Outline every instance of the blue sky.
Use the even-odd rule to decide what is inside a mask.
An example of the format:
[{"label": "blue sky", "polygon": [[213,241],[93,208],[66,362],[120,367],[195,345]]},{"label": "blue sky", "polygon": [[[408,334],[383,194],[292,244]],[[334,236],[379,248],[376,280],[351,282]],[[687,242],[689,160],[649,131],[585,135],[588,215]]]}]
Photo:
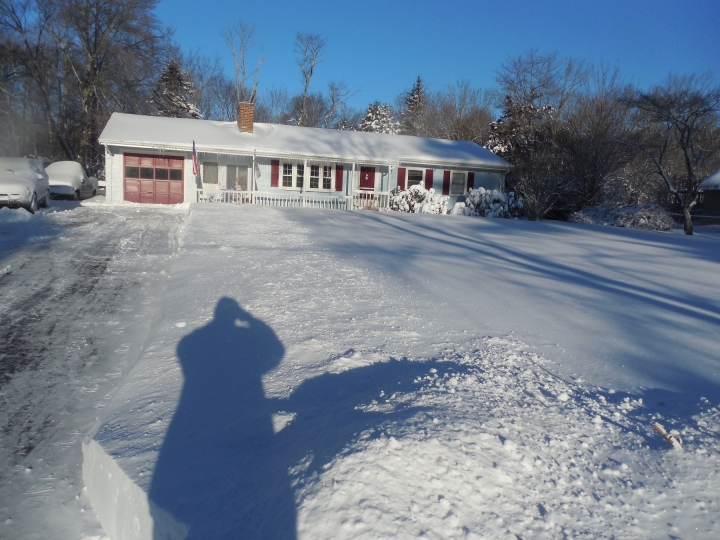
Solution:
[{"label": "blue sky", "polygon": [[483,1],[371,0],[350,2],[321,0],[294,2],[280,0],[240,1],[161,0],[156,12],[163,23],[175,30],[175,38],[184,50],[198,50],[209,56],[218,55],[230,76],[232,67],[229,52],[218,30],[241,19],[256,26],[256,41],[262,45],[266,60],[261,69],[259,90],[285,86],[293,94],[302,88],[294,50],[296,32],[319,33],[328,39],[322,62],[318,67],[311,89],[324,91],[329,81],[344,81],[356,94],[350,104],[360,109],[377,99],[392,104],[398,94],[409,89],[419,74],[433,91],[464,78],[477,88],[493,88],[495,73],[505,60],[533,48],[540,51],[618,67],[624,80],[645,88],[661,82],[669,73],[701,73],[712,70],[716,82],[720,81],[720,0],[527,0]]}]

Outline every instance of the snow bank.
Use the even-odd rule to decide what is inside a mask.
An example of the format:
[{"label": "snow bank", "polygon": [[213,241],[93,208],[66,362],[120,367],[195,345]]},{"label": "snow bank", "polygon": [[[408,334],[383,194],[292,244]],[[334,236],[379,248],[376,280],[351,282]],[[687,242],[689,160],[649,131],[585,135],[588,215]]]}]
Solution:
[{"label": "snow bank", "polygon": [[35,216],[23,208],[12,209],[7,207],[0,207],[0,223],[13,223],[26,222],[32,219]]},{"label": "snow bank", "polygon": [[[439,362],[429,362],[424,373],[415,379],[413,389],[403,385],[363,407],[367,411],[385,410],[389,421],[361,433],[357,440],[332,460],[321,475],[301,488],[300,537],[334,539],[431,536],[440,538],[603,537],[609,529],[619,538],[655,537],[671,521],[670,530],[694,530],[695,537],[711,537],[718,527],[707,520],[713,499],[709,493],[679,512],[670,509],[669,499],[682,498],[655,476],[660,469],[676,483],[705,484],[704,475],[716,476],[720,446],[715,435],[702,433],[718,415],[718,408],[701,401],[699,414],[680,428],[693,440],[693,465],[654,434],[649,423],[664,416],[645,404],[643,398],[589,385],[578,377],[568,382],[543,369],[546,361],[510,339],[483,338],[445,353]],[[417,411],[403,422],[393,422],[393,410]]]},{"label": "snow bank", "polygon": [[611,204],[602,204],[582,211],[572,213],[569,217],[570,222],[631,228],[664,231],[672,229],[674,221],[663,209],[656,205],[643,206],[618,207]]},{"label": "snow bank", "polygon": [[187,528],[149,500],[145,491],[132,481],[112,457],[107,454],[99,443],[94,440],[83,442],[83,477],[94,508],[107,535],[113,540],[155,540],[159,538],[170,540],[182,540],[188,535]]}]

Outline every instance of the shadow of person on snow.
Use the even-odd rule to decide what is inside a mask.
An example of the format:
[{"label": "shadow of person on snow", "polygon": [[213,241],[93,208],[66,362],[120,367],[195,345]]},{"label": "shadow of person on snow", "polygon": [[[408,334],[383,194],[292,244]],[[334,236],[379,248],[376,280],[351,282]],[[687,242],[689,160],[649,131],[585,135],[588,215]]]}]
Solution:
[{"label": "shadow of person on snow", "polygon": [[[285,349],[270,327],[246,312],[231,298],[222,298],[217,304],[213,321],[180,340],[177,350],[185,380],[181,398],[159,453],[149,492],[154,522],[154,539],[188,538],[296,539],[296,490],[310,479],[363,432],[389,421],[398,422],[419,413],[424,408],[385,402],[380,396],[417,390],[417,377],[427,376],[434,367],[446,373],[465,371],[465,367],[452,362],[393,360],[347,370],[336,374],[327,373],[304,382],[286,399],[266,398],[261,377],[281,363]],[[275,435],[272,415],[282,411],[293,417],[292,421]],[[371,437],[383,436],[380,428]]]},{"label": "shadow of person on snow", "polygon": [[[152,502],[189,528],[188,538],[295,538],[295,505],[287,473],[272,463],[273,430],[270,404],[265,398],[261,379],[263,374],[279,365],[285,349],[271,328],[245,311],[231,298],[218,300],[213,321],[180,340],[177,351],[185,380],[180,400],[159,454],[149,493]],[[163,516],[155,516],[155,540],[168,537],[159,529]]]}]

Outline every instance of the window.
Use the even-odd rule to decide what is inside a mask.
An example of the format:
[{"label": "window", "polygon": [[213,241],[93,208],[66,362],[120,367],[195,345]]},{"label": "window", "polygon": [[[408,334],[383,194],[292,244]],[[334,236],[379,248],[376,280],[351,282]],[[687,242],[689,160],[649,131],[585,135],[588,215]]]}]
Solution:
[{"label": "window", "polygon": [[453,172],[451,178],[451,184],[450,195],[460,195],[464,194],[465,190],[465,172]]},{"label": "window", "polygon": [[130,154],[126,154],[124,158],[125,166],[125,178],[133,179],[171,181],[183,181],[183,175],[184,159],[179,157],[159,156],[145,156]]},{"label": "window", "polygon": [[421,185],[423,182],[423,170],[415,170],[409,169],[407,172],[407,189],[414,185]]},{"label": "window", "polygon": [[293,187],[293,168],[292,164],[287,164],[283,164],[283,170],[282,187]]},{"label": "window", "polygon": [[304,183],[304,165],[302,164],[298,164],[296,168],[297,169],[296,178],[296,187],[301,188],[303,187]]},{"label": "window", "polygon": [[308,164],[308,185],[305,184],[305,165],[302,163],[282,163],[282,174],[281,187],[286,188],[292,188],[312,190],[332,190],[332,183],[333,167],[328,165]]},{"label": "window", "polygon": [[320,169],[318,165],[310,165],[310,189],[319,189],[319,179]]},{"label": "window", "polygon": [[203,184],[218,184],[218,164],[215,162],[204,162],[203,165],[203,179],[202,177]]},{"label": "window", "polygon": [[248,191],[248,172],[246,166],[236,165],[226,165],[226,185],[228,190]]}]

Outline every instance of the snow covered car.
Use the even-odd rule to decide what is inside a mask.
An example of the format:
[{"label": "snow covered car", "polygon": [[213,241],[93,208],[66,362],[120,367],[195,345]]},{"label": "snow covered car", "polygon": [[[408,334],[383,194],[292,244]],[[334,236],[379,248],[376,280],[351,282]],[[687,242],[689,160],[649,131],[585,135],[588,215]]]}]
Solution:
[{"label": "snow covered car", "polygon": [[85,171],[80,163],[73,161],[59,161],[51,164],[46,168],[50,183],[50,192],[53,198],[66,198],[78,200],[95,196],[98,190],[98,180],[94,177],[88,177]]},{"label": "snow covered car", "polygon": [[27,158],[0,158],[0,206],[7,206],[13,208],[22,207],[33,213],[37,210],[38,206],[47,206],[49,199],[49,183],[48,176],[40,160]]}]

